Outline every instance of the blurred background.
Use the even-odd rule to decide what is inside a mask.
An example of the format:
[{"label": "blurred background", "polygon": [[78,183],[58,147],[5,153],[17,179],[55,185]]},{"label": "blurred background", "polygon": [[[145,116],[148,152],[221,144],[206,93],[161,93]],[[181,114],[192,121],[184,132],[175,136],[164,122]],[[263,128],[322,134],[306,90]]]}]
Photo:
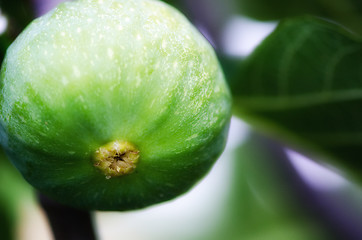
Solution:
[{"label": "blurred background", "polygon": [[[99,239],[110,240],[128,239],[135,240],[164,240],[169,239],[192,240],[213,239],[280,240],[299,239],[303,240],[362,239],[362,209],[361,205],[362,193],[360,187],[348,181],[348,177],[329,166],[317,164],[322,159],[311,159],[291,149],[283,143],[250,127],[240,119],[233,116],[228,142],[224,152],[206,178],[201,181],[189,192],[174,200],[141,210],[129,212],[98,212],[92,213],[94,225]],[[353,1],[333,0],[329,1],[321,0],[201,0],[171,0],[165,1],[182,11],[215,48],[226,75],[230,76],[232,67],[251,53],[260,42],[274,30],[280,20],[292,16],[311,14],[347,24],[352,29],[361,29],[360,8],[355,7]],[[44,212],[37,202],[36,193],[13,168],[2,152],[0,162],[0,239],[39,240],[54,239]],[[31,20],[46,13],[62,1],[58,0],[0,0],[0,56],[2,60],[8,46]]]}]

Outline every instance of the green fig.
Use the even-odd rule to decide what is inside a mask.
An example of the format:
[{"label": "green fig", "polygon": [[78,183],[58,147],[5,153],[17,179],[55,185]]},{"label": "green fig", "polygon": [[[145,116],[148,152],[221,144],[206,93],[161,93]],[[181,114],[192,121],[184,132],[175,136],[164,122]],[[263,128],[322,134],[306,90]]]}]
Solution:
[{"label": "green fig", "polygon": [[88,210],[128,210],[141,208],[171,199],[187,191],[207,173],[224,148],[231,114],[231,96],[213,49],[198,31],[175,9],[160,1],[142,0],[81,0],[63,3],[47,14],[33,21],[8,48],[1,70],[1,94],[0,99],[1,143],[14,164],[28,182],[45,194],[61,203]]}]

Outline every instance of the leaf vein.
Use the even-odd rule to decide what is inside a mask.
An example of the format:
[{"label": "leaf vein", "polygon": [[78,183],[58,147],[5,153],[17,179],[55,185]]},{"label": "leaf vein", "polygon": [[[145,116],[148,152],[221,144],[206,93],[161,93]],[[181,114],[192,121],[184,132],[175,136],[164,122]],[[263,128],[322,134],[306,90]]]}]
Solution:
[{"label": "leaf vein", "polygon": [[256,110],[265,110],[269,111],[308,107],[312,106],[333,103],[339,103],[349,101],[362,101],[362,89],[347,89],[342,91],[328,92],[320,93],[320,92],[304,94],[292,96],[280,96],[268,97],[264,96],[244,97],[236,97],[236,100],[243,106]]}]

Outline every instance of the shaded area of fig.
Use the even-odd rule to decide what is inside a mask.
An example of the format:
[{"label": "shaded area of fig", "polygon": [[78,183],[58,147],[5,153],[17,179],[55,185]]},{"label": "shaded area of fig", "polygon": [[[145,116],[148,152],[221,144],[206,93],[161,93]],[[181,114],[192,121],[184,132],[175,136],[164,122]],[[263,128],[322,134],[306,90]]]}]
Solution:
[{"label": "shaded area of fig", "polygon": [[228,129],[228,125],[209,142],[194,149],[178,154],[170,152],[170,156],[160,159],[151,160],[141,154],[139,164],[136,170],[131,174],[119,177],[113,177],[109,179],[99,170],[94,167],[91,155],[81,156],[56,156],[33,149],[15,138],[9,138],[10,149],[14,150],[8,152],[16,166],[22,173],[25,179],[47,196],[63,204],[86,210],[129,210],[143,208],[154,204],[172,199],[188,190],[208,172],[224,147]]}]

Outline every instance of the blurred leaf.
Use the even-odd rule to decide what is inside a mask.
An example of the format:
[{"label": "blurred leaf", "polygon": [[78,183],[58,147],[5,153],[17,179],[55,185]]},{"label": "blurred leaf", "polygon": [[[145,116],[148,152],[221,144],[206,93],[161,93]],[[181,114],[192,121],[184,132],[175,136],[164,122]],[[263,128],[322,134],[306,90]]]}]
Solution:
[{"label": "blurred leaf", "polygon": [[310,14],[318,14],[325,13],[321,5],[320,1],[312,0],[235,0],[239,5],[240,11],[247,16],[255,18],[261,20],[275,20],[288,17],[292,17],[298,15],[309,13]]},{"label": "blurred leaf", "polygon": [[171,5],[177,7],[175,8],[179,8],[179,7],[184,5],[182,0],[162,0],[162,1],[167,3]]},{"label": "blurred leaf", "polygon": [[7,206],[0,198],[0,239],[5,240],[15,240],[15,220],[13,215],[9,210],[7,207]]},{"label": "blurred leaf", "polygon": [[[217,55],[219,61],[222,67],[224,74],[225,78],[229,84],[232,88],[237,86],[239,84],[240,78],[240,70],[243,68],[244,60],[243,58],[235,56],[231,56],[223,53],[218,52]],[[230,89],[233,91],[237,91],[237,89]]]},{"label": "blurred leaf", "polygon": [[250,137],[246,143],[239,147],[235,155],[233,170],[233,175],[232,187],[230,193],[229,200],[225,205],[225,209],[220,217],[220,225],[205,239],[256,240],[326,240],[334,239],[335,231],[323,220],[323,216],[319,215],[318,206],[314,200],[313,192],[302,182],[288,160],[281,146],[275,143],[270,140],[254,134]]},{"label": "blurred leaf", "polygon": [[239,5],[240,10],[244,15],[261,20],[275,20],[304,15],[313,15],[328,18],[332,20],[337,21],[343,24],[357,32],[362,33],[361,26],[362,28],[362,1],[358,0],[331,0],[333,1],[325,0],[271,0],[235,0]]},{"label": "blurred leaf", "polygon": [[4,33],[0,33],[0,66],[5,55],[7,48],[23,29],[32,21],[33,17],[33,12],[31,6],[30,1],[26,0],[0,0],[0,14],[5,16],[7,20],[7,27]]},{"label": "blurred leaf", "polygon": [[11,31],[19,33],[20,32],[33,20],[34,16],[33,9],[32,11],[31,5],[31,1],[27,0],[0,0],[0,8],[3,14],[5,14],[8,18],[11,25],[10,24]]},{"label": "blurred leaf", "polygon": [[258,125],[277,134],[285,136],[294,143],[303,144],[311,149],[328,153],[332,159],[337,159],[338,165],[346,170],[357,179],[361,180],[362,162],[360,158],[360,151],[362,144],[362,114],[360,110],[362,103],[362,46],[361,41],[338,26],[320,19],[308,18],[302,18],[282,22],[277,28],[243,63],[237,79],[231,80],[232,89],[234,94],[235,112],[254,125]]},{"label": "blurred leaf", "polygon": [[2,62],[2,61],[5,55],[6,51],[8,47],[11,43],[11,42],[5,34],[1,35],[0,36],[0,67]]},{"label": "blurred leaf", "polygon": [[30,185],[27,183],[25,181],[17,170],[10,163],[6,157],[2,150],[0,150],[0,216],[0,240],[16,240],[15,234],[17,223],[20,217],[20,208],[22,203],[32,200],[32,191]]}]

